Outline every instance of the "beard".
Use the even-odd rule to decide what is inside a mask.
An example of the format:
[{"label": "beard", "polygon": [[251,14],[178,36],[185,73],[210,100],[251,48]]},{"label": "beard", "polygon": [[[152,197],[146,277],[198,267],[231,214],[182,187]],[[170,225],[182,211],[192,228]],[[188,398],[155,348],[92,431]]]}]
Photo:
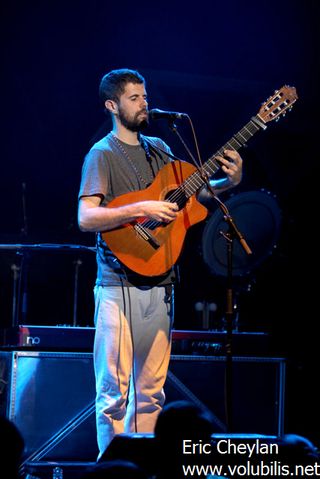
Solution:
[{"label": "beard", "polygon": [[148,116],[142,120],[138,118],[140,114],[145,112],[147,110],[142,110],[136,113],[133,118],[129,118],[122,108],[120,106],[118,112],[120,122],[124,127],[133,132],[139,132],[143,130],[149,125]]}]

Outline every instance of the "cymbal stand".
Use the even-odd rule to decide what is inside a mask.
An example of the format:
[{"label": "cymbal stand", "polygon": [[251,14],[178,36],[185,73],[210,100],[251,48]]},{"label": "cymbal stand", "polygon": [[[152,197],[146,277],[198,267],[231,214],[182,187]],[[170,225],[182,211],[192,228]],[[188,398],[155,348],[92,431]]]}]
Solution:
[{"label": "cymbal stand", "polygon": [[29,260],[29,252],[23,251],[16,251],[16,257],[20,260],[15,262],[11,265],[11,269],[13,276],[13,284],[12,307],[12,327],[17,327],[21,322],[25,323],[27,312],[27,272]]},{"label": "cymbal stand", "polygon": [[20,297],[19,293],[21,281],[20,280],[20,275],[21,267],[15,263],[14,262],[11,266],[11,270],[13,274],[13,284],[12,305],[12,324],[11,322],[12,327],[15,327],[19,325],[19,315],[20,303],[19,299]]},{"label": "cymbal stand", "polygon": [[73,307],[73,324],[72,324],[74,327],[77,326],[78,312],[78,296],[79,276],[79,269],[83,262],[79,257],[74,263],[74,286]]}]

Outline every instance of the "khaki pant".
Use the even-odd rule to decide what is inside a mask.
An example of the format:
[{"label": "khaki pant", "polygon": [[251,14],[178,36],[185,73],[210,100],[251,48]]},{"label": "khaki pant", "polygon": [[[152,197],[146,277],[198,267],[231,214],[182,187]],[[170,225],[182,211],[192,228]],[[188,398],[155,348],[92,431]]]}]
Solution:
[{"label": "khaki pant", "polygon": [[170,358],[171,342],[171,330],[173,318],[173,293],[168,295],[165,287],[156,287],[148,289],[140,289],[132,287],[109,287],[95,286],[95,323],[96,329],[94,347],[94,364],[96,380],[96,411],[97,437],[100,457],[116,434],[123,432],[153,432],[156,420],[165,400],[163,388],[166,378]]}]

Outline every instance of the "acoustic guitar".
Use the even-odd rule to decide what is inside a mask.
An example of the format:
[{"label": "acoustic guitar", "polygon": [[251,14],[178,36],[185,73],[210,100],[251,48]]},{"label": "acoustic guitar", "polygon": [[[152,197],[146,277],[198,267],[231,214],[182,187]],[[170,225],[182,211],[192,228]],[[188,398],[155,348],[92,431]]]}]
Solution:
[{"label": "acoustic guitar", "polygon": [[224,149],[239,150],[256,133],[267,128],[266,123],[277,119],[291,109],[294,103],[298,98],[295,87],[284,86],[273,94],[261,107],[257,115],[252,117],[249,122],[222,147],[202,165],[204,176],[193,164],[176,160],[167,164],[159,171],[151,185],[145,189],[127,193],[116,198],[107,205],[108,208],[119,207],[124,205],[141,201],[152,200],[170,201],[179,205],[179,211],[175,220],[169,223],[164,223],[146,218],[140,218],[128,224],[101,233],[102,237],[116,257],[127,267],[140,275],[151,276],[157,276],[165,273],[176,263],[180,255],[188,229],[193,225],[205,219],[209,211],[196,199],[196,194],[206,183],[205,177],[212,177],[220,168],[219,162],[216,158],[223,155]]}]

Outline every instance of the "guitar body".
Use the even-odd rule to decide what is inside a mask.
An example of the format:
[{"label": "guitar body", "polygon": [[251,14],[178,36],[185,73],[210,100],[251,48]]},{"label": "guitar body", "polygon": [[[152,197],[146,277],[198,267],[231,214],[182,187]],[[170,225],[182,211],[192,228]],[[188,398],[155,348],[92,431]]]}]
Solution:
[{"label": "guitar body", "polygon": [[[143,217],[138,221],[121,226],[112,230],[102,232],[102,237],[110,249],[122,263],[135,272],[147,276],[157,276],[165,273],[175,264],[181,252],[185,237],[188,230],[191,226],[205,219],[208,212],[206,208],[197,201],[194,194],[187,201],[184,207],[180,210],[176,219],[169,223],[152,222],[156,225],[148,230],[155,241],[149,241],[142,237],[135,227],[138,223],[152,224]],[[146,189],[128,193],[120,196],[111,201],[107,207],[111,208],[146,200],[159,200],[163,201],[179,187],[197,169],[192,165],[186,162],[175,161],[166,165],[159,171],[152,184]]]}]

